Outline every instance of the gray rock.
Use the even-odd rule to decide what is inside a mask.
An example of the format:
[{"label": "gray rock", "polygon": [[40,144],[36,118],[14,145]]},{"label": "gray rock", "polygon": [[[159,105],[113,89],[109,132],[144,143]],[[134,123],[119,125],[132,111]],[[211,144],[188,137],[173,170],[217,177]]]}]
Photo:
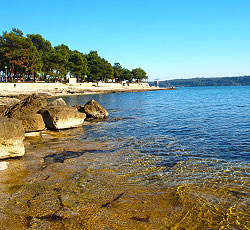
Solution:
[{"label": "gray rock", "polygon": [[87,117],[101,119],[108,117],[109,114],[108,114],[107,110],[96,101],[92,99],[93,100],[91,100],[84,105],[83,110],[85,114],[86,112]]},{"label": "gray rock", "polygon": [[45,129],[45,122],[44,124],[43,118],[41,114],[33,114],[29,115],[26,115],[19,118],[22,121],[25,132],[31,132],[40,131]]},{"label": "gray rock", "polygon": [[48,106],[66,106],[67,105],[65,101],[61,98],[54,99],[54,97],[51,101],[51,98],[48,102]]},{"label": "gray rock", "polygon": [[0,159],[8,158],[13,157],[23,156],[25,152],[25,150],[23,142],[25,136],[24,135],[24,129],[21,121],[19,121],[15,119],[10,119],[1,117],[0,120]]},{"label": "gray rock", "polygon": [[50,106],[46,108],[41,110],[40,112],[43,117],[45,124],[45,126],[49,129],[55,130],[56,129],[64,129],[76,127],[82,125],[86,117],[86,114],[78,112],[77,108],[68,106]]}]

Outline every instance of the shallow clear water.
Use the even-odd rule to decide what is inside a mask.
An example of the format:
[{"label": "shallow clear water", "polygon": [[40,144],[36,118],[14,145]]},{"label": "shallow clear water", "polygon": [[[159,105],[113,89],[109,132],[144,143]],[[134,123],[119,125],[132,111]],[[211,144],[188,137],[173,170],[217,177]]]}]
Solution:
[{"label": "shallow clear water", "polygon": [[8,172],[8,180],[4,181],[12,195],[0,215],[3,226],[20,226],[20,228],[59,229],[249,229],[250,219],[250,87],[204,87],[200,88],[181,88],[177,90],[167,91],[90,95],[63,97],[69,105],[84,104],[93,98],[106,108],[110,114],[107,120],[90,122],[79,128],[46,133],[40,138],[27,140],[25,157],[21,159],[17,166]]},{"label": "shallow clear water", "polygon": [[[111,141],[110,148],[124,155],[115,166],[121,175],[126,175],[129,183],[159,186],[160,189],[169,189],[175,187],[183,202],[193,210],[188,219],[197,219],[199,214],[207,224],[195,226],[208,226],[211,220],[211,226],[216,227],[215,221],[220,226],[236,228],[245,228],[250,222],[250,147],[250,87],[201,87],[199,88],[180,88],[174,91],[160,91],[136,93],[108,94],[66,97],[66,102],[71,105],[82,104],[92,98],[100,102],[110,113],[109,119],[105,122],[94,123],[85,127],[85,137],[90,141]],[[223,216],[212,215],[213,212]]]}]

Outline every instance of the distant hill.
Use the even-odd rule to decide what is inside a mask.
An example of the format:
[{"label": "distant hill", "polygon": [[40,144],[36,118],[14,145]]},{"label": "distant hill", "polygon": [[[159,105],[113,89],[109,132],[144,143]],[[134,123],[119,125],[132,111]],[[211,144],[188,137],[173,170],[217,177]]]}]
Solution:
[{"label": "distant hill", "polygon": [[[200,78],[184,79],[180,79],[161,81],[159,82],[159,86],[162,87],[168,87],[172,86],[177,87],[189,87],[208,86],[249,86],[250,84],[250,76],[241,76],[237,77],[232,77],[212,78]],[[154,82],[150,82],[151,87],[153,84],[154,86]]]}]

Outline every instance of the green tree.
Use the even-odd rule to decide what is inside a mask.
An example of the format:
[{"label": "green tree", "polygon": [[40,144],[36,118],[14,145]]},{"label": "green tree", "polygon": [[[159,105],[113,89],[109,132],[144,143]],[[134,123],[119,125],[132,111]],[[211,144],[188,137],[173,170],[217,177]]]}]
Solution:
[{"label": "green tree", "polygon": [[108,79],[113,79],[114,75],[114,71],[112,66],[108,61],[103,58],[102,58],[99,56],[97,51],[90,51],[86,56],[88,64],[88,70],[89,72],[87,78],[88,81],[98,81],[100,80],[105,81]]},{"label": "green tree", "polygon": [[121,77],[123,80],[127,80],[131,82],[133,78],[133,73],[129,70],[124,68],[123,70],[122,68],[122,72]]},{"label": "green tree", "polygon": [[135,80],[136,78],[138,82],[144,79],[148,79],[148,77],[145,71],[141,68],[137,68],[132,70],[133,77]]},{"label": "green tree", "polygon": [[25,38],[21,30],[15,28],[10,32],[3,32],[3,34],[0,38],[0,70],[5,71],[7,65],[7,68],[9,77],[22,77],[36,80],[37,76],[44,80],[66,79],[67,73],[85,81],[86,74],[89,81],[96,81],[100,80],[105,81],[109,79],[118,78],[120,81],[125,79],[127,80],[131,80],[132,76],[138,79],[143,79],[147,77],[140,68],[133,70],[133,73],[127,69],[122,68],[121,63],[114,63],[113,67],[108,61],[98,55],[98,51],[90,51],[87,55],[83,54],[78,51],[71,51],[68,46],[63,44],[53,47],[49,41],[44,39],[40,34],[28,34]]},{"label": "green tree", "polygon": [[40,53],[42,57],[42,59],[43,65],[41,70],[44,74],[44,78],[46,78],[47,75],[52,76],[54,75],[54,70],[56,67],[55,63],[54,65],[55,55],[55,51],[52,46],[50,42],[46,40],[39,34],[28,34],[27,37],[31,39],[32,42],[37,49]]},{"label": "green tree", "polygon": [[101,69],[102,77],[103,78],[99,79],[105,82],[108,80],[106,79],[113,79],[114,77],[114,70],[112,66],[107,60],[103,59],[102,60],[102,64]]},{"label": "green tree", "polygon": [[66,75],[68,74],[69,70],[69,58],[72,52],[69,48],[69,47],[63,44],[60,45],[55,47],[54,48],[56,52],[55,56],[55,60],[54,60],[57,64],[57,70],[60,75],[63,76],[64,80],[66,80]]},{"label": "green tree", "polygon": [[123,80],[122,77],[123,68],[122,67],[120,64],[121,63],[114,63],[113,67],[114,71],[114,77],[116,80],[117,81],[122,81]]},{"label": "green tree", "polygon": [[23,37],[23,34],[21,30],[15,28],[14,27],[10,33],[4,32],[3,33],[3,34],[0,38],[0,51],[1,55],[0,55],[3,59],[4,65],[8,67],[8,71],[9,79],[10,77],[13,81],[13,77],[22,76],[24,76],[26,71],[31,65],[31,61],[38,62],[33,60],[39,58],[36,54],[36,49],[33,45],[32,41],[29,39],[25,37]]},{"label": "green tree", "polygon": [[90,51],[89,54],[86,55],[88,64],[88,67],[89,73],[87,77],[87,80],[90,81],[100,80],[102,77],[102,72],[101,68],[102,64],[101,56],[100,58],[97,51]]},{"label": "green tree", "polygon": [[38,72],[40,73],[43,66],[42,57],[41,53],[37,51],[36,47],[32,44],[32,45],[29,51],[28,57],[28,61],[26,69],[26,73],[28,74],[28,78],[29,80],[32,75],[35,82],[37,77]]},{"label": "green tree", "polygon": [[88,73],[87,68],[87,61],[79,52],[75,51],[73,52],[72,52],[69,58],[68,66],[70,73],[70,75],[72,75],[76,77],[82,79],[80,80],[85,80],[85,75]]}]

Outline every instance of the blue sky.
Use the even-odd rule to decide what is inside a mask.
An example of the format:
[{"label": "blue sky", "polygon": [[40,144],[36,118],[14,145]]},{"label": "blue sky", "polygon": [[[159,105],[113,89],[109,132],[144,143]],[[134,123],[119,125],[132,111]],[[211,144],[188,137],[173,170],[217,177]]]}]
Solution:
[{"label": "blue sky", "polygon": [[49,0],[38,1],[24,0],[1,1],[1,11],[0,28],[1,32],[10,30],[14,27],[21,29],[26,34],[38,33],[51,42],[53,46],[63,44],[68,45],[70,49],[86,53],[92,50],[97,50],[99,54],[113,64],[115,62],[120,62],[122,66],[130,69],[141,67],[146,71],[150,79],[159,78],[163,80],[182,78],[250,75],[250,0],[122,0],[66,0]]}]

